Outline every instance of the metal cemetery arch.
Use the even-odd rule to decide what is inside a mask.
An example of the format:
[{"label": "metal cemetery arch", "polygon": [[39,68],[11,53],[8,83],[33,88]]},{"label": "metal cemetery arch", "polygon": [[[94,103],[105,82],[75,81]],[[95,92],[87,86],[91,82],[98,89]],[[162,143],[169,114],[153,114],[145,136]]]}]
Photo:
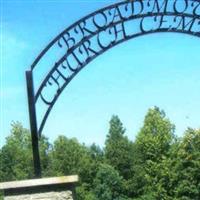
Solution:
[{"label": "metal cemetery arch", "polygon": [[[172,32],[188,34],[196,37],[200,37],[200,0],[132,0],[118,3],[109,6],[94,12],[76,22],[67,28],[54,39],[47,46],[39,55],[33,63],[30,70],[26,72],[30,122],[32,138],[33,154],[35,174],[37,176],[41,176],[40,160],[39,156],[38,141],[40,137],[47,118],[59,96],[68,84],[80,71],[84,67],[99,55],[111,48],[123,42],[136,37],[148,34],[162,32]],[[39,85],[39,86],[34,93],[34,86],[33,75],[41,59],[45,59],[45,57],[52,48],[58,52],[62,50],[60,58],[54,61],[50,69]],[[37,120],[36,105],[40,100],[47,107],[41,118],[42,119],[38,124]],[[51,95],[49,95],[49,91],[51,91]]]}]

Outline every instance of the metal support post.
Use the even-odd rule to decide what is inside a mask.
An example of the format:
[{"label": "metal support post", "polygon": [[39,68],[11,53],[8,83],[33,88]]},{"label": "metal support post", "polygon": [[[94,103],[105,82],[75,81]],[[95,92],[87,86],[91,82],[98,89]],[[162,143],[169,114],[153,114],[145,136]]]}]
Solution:
[{"label": "metal support post", "polygon": [[36,112],[35,108],[34,91],[33,82],[32,71],[26,71],[27,92],[28,96],[29,117],[30,121],[30,126],[32,141],[33,162],[34,166],[34,173],[37,178],[41,177],[41,168],[39,150],[39,138],[37,129]]}]

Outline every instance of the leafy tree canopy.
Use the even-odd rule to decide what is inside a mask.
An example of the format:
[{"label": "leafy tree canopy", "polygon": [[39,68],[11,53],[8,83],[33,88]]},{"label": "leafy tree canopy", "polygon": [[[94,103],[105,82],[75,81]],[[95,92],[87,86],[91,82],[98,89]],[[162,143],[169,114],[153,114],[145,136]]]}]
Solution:
[{"label": "leafy tree canopy", "polygon": [[[118,116],[113,115],[109,123],[109,129],[105,143],[105,147],[103,149],[95,144],[89,146],[79,143],[77,139],[58,136],[54,143],[50,144],[47,137],[42,136],[40,140],[40,154],[43,172],[43,176],[54,176],[78,174],[80,178],[80,182],[76,189],[78,200],[174,200],[200,200],[200,129],[187,128],[182,138],[177,138],[174,133],[175,129],[174,125],[166,116],[165,112],[156,107],[148,110],[144,120],[144,123],[137,135],[135,141],[130,141],[126,134],[126,130]],[[0,150],[0,181],[7,181],[33,178],[32,146],[30,132],[26,129],[18,122],[12,123],[10,136],[6,138],[6,143]]]}]

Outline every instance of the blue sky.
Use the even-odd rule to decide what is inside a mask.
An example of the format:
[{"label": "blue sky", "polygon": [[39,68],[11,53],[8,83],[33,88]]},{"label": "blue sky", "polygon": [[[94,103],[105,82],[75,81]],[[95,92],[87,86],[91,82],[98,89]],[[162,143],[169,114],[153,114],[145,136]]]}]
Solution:
[{"label": "blue sky", "polygon": [[[148,109],[155,105],[165,110],[166,114],[176,126],[176,131],[177,135],[181,136],[187,127],[200,128],[199,116],[200,98],[200,58],[199,54],[200,50],[200,41],[198,38],[186,35],[171,33],[149,35],[137,38],[124,43],[108,51],[96,59],[78,74],[65,90],[57,102],[48,119],[43,132],[52,142],[59,134],[63,134],[69,137],[76,137],[82,142],[89,144],[93,142],[103,146],[108,129],[108,122],[113,114],[118,114],[127,130],[126,133],[132,141],[142,125],[144,117]],[[51,1],[29,1],[2,0],[1,5],[2,12],[1,21],[1,91],[0,95],[1,109],[0,124],[1,146],[5,141],[5,137],[9,135],[11,121],[18,121],[22,123],[24,127],[29,127],[25,78],[24,74],[41,50],[59,33],[73,22],[97,9],[117,1],[85,1],[81,0]]]}]

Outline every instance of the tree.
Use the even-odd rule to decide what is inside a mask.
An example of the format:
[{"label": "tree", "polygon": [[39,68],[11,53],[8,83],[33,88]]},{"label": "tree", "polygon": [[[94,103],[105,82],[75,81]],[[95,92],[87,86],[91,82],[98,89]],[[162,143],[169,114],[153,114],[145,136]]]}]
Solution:
[{"label": "tree", "polygon": [[81,185],[76,188],[76,194],[77,200],[98,200],[95,195],[93,191],[93,188],[88,189],[88,184],[82,183]]},{"label": "tree", "polygon": [[1,181],[7,181],[21,179],[32,178],[33,176],[33,167],[32,156],[31,143],[30,134],[28,130],[23,128],[21,124],[19,123],[12,123],[11,135],[6,138],[6,143],[3,147],[2,146],[0,160],[1,158]]},{"label": "tree", "polygon": [[123,179],[115,169],[111,166],[106,164],[102,164],[100,167],[95,179],[95,185],[94,192],[97,200],[125,200],[125,198],[123,194]]},{"label": "tree", "polygon": [[133,145],[124,134],[125,133],[125,129],[122,124],[118,116],[113,116],[110,121],[110,126],[109,131],[105,144],[105,154],[106,162],[110,165],[114,167],[119,173],[121,175],[126,179],[127,179],[132,176],[131,175],[130,170],[132,165],[133,151]]},{"label": "tree", "polygon": [[[135,185],[135,187],[139,189],[140,193],[135,195],[149,194],[154,199],[169,199],[168,192],[166,186],[167,185],[166,181],[169,180],[169,173],[170,169],[166,166],[169,166],[168,162],[168,158],[170,154],[171,145],[175,142],[175,138],[174,133],[175,127],[166,117],[165,113],[157,107],[152,108],[154,109],[150,109],[145,117],[144,124],[139,133],[136,139],[135,146],[135,156],[133,170],[135,175],[133,177],[132,181]],[[138,188],[139,184],[134,182],[138,179],[138,175],[141,179],[139,180],[143,183],[143,187]]]},{"label": "tree", "polygon": [[[6,138],[6,143],[2,148],[0,152],[0,181],[7,181],[25,179],[29,179],[34,177],[33,170],[32,148],[31,137],[29,130],[25,129],[19,122],[15,122],[17,123],[12,123],[11,135]],[[45,171],[48,165],[49,160],[48,159],[48,153],[50,146],[47,139],[43,135],[40,141],[40,151],[42,166],[43,171]]]},{"label": "tree", "polygon": [[166,156],[175,138],[174,134],[175,128],[175,127],[166,117],[166,115],[164,111],[159,109],[158,107],[154,107],[153,109],[150,109],[145,117],[144,124],[139,133],[136,139],[137,149],[140,153],[141,159],[142,157],[142,162],[147,162],[148,160],[155,161],[159,161],[164,155]]},{"label": "tree", "polygon": [[174,167],[174,171],[178,173],[176,173],[176,177],[174,180],[176,183],[174,191],[174,195],[177,199],[184,200],[199,200],[200,198],[200,130],[196,130],[189,128],[188,128],[180,144],[179,143],[177,154],[175,159],[176,163]]},{"label": "tree", "polygon": [[63,136],[59,136],[54,143],[52,151],[50,155],[51,157],[51,169],[53,174],[56,175],[67,175],[76,174],[80,172],[82,165],[82,161],[85,157],[87,153],[86,152],[86,148],[81,145],[75,138],[71,139],[66,138],[68,137]]}]

